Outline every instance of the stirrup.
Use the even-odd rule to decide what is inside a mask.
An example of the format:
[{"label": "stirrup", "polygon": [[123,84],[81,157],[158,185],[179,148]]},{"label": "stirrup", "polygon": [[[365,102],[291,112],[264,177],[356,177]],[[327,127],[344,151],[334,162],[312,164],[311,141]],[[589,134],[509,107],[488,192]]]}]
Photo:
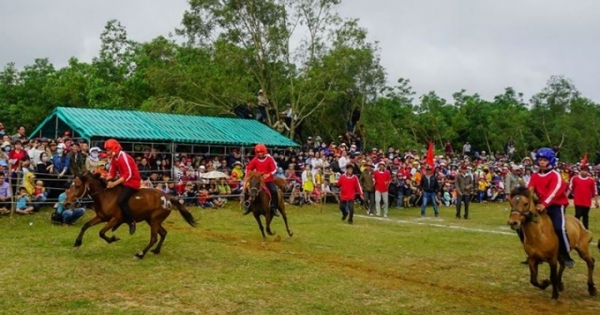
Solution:
[{"label": "stirrup", "polygon": [[277,208],[272,208],[272,210],[271,210],[273,215],[278,217],[279,216],[280,216],[279,212]]}]

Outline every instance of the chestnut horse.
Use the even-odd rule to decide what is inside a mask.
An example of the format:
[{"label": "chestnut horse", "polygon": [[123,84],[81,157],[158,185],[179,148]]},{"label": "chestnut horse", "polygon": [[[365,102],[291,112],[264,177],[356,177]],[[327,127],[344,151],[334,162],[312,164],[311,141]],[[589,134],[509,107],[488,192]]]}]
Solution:
[{"label": "chestnut horse", "polygon": [[[525,236],[523,245],[528,257],[528,262],[530,270],[530,283],[543,290],[552,284],[552,299],[558,299],[559,291],[563,291],[564,287],[562,280],[562,275],[565,268],[564,262],[558,259],[559,255],[559,242],[550,217],[544,212],[538,213],[535,208],[538,202],[537,198],[532,189],[518,187],[511,192],[511,210],[508,223],[513,230],[521,229]],[[591,296],[596,296],[596,290],[593,280],[593,273],[595,261],[591,255],[589,243],[592,239],[591,232],[585,229],[582,223],[572,215],[565,215],[565,225],[571,248],[576,250],[580,257],[586,262],[588,270],[588,291]],[[538,283],[538,263],[547,262],[550,266],[550,278]],[[560,266],[557,272],[557,262]]]},{"label": "chestnut horse", "polygon": [[[93,199],[96,216],[83,225],[74,245],[75,250],[80,248],[85,231],[92,226],[103,222],[107,222],[98,235],[109,244],[119,240],[115,235],[107,238],[106,233],[110,228],[114,232],[125,221],[117,201],[122,186],[117,186],[108,190],[104,181],[98,174],[92,174],[88,172],[76,177],[68,190],[65,205],[72,207],[88,194]],[[129,203],[133,218],[138,222],[146,221],[150,227],[150,242],[143,250],[135,254],[136,258],[142,259],[148,251],[157,241],[157,233],[161,237],[156,247],[151,251],[155,254],[159,254],[167,233],[166,229],[162,225],[163,221],[171,214],[172,207],[177,208],[184,219],[188,224],[194,227],[196,222],[191,213],[174,198],[165,194],[160,190],[149,188],[142,188],[130,198]]]},{"label": "chestnut horse", "polygon": [[[263,242],[266,241],[265,229],[263,226],[260,216],[264,216],[266,221],[266,230],[269,235],[275,235],[275,233],[271,231],[270,227],[273,216],[270,207],[270,196],[263,180],[263,174],[258,172],[253,171],[247,175],[246,184],[249,206],[258,224],[263,237]],[[286,227],[287,232],[290,237],[293,236],[293,232],[289,228],[287,218],[285,211],[285,205],[283,195],[284,190],[285,192],[285,180],[279,178],[275,178],[275,183],[278,187],[278,208]]]}]

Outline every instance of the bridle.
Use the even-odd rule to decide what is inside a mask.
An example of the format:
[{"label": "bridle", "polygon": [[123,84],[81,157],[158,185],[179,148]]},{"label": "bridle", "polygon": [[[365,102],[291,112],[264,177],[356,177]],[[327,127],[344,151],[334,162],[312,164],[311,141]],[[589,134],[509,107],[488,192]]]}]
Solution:
[{"label": "bridle", "polygon": [[[510,215],[516,214],[524,216],[526,219],[527,220],[533,220],[534,214],[531,210],[523,211],[515,210],[511,210]],[[520,200],[520,196],[517,196],[513,198],[513,200],[518,201]],[[512,205],[511,206],[512,208]]]}]

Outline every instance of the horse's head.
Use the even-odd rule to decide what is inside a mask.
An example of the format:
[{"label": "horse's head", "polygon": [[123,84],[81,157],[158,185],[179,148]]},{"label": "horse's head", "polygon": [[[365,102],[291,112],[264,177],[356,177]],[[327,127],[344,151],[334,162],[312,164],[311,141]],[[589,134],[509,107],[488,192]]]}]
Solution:
[{"label": "horse's head", "polygon": [[84,198],[84,196],[97,194],[105,189],[105,185],[102,180],[97,174],[93,174],[86,172],[78,175],[74,178],[73,182],[67,190],[66,193],[66,198],[64,202],[64,206],[68,208],[72,208]]},{"label": "horse's head", "polygon": [[511,210],[508,223],[512,230],[516,230],[521,227],[522,224],[528,221],[532,221],[536,213],[535,208],[537,203],[537,199],[533,189],[530,189],[522,187],[518,187],[513,190],[510,195],[510,200]]},{"label": "horse's head", "polygon": [[258,172],[253,171],[248,175],[247,182],[247,187],[249,194],[249,200],[251,201],[255,200],[263,186],[264,185],[263,178],[262,174]]}]

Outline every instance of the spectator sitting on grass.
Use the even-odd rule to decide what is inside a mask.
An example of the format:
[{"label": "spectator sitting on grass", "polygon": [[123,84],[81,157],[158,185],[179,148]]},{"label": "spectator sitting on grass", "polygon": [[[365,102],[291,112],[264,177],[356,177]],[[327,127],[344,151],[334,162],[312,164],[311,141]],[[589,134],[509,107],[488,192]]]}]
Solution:
[{"label": "spectator sitting on grass", "polygon": [[30,214],[33,212],[34,208],[30,203],[31,203],[31,196],[27,193],[27,189],[25,187],[21,186],[19,189],[19,194],[17,195],[17,199],[15,212],[19,214],[24,214],[22,215]]},{"label": "spectator sitting on grass", "polygon": [[70,184],[66,182],[64,187],[65,191],[59,195],[58,202],[56,205],[56,212],[61,215],[62,219],[61,225],[64,226],[69,225],[73,225],[78,219],[84,215],[85,211],[83,207],[72,209],[64,209],[64,203],[66,199],[67,195],[66,191],[70,188]]}]

